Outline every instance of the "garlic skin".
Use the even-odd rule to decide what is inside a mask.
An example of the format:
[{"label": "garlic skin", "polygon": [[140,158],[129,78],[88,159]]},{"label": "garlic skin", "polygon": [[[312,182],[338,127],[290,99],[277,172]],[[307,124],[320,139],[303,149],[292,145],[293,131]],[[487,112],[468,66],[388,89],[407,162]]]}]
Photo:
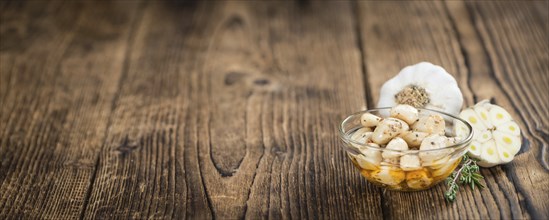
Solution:
[{"label": "garlic skin", "polygon": [[[469,146],[468,153],[471,157],[479,159],[478,165],[485,167],[489,167],[510,162],[519,151],[522,144],[520,128],[507,111],[499,106],[490,103],[489,100],[483,100],[472,107],[464,110],[460,113],[459,117],[469,122],[473,128],[474,134],[472,142]],[[456,124],[456,133],[458,137],[462,138],[466,135],[463,127]]]},{"label": "garlic skin", "polygon": [[400,104],[407,104],[417,108],[423,108],[439,110],[445,112],[455,115],[459,113],[463,104],[463,97],[455,79],[443,68],[427,62],[421,62],[417,64],[403,68],[396,76],[384,83],[381,89],[377,107],[391,107]]}]

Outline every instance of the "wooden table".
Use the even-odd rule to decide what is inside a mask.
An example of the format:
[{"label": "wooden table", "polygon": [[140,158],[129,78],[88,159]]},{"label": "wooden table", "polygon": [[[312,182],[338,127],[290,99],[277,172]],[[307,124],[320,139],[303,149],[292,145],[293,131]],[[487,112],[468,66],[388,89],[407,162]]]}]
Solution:
[{"label": "wooden table", "polygon": [[[234,218],[353,219],[436,219],[465,218],[470,219],[549,218],[549,113],[549,34],[548,1],[502,2],[361,1],[357,2],[185,1],[15,1],[0,1],[0,219],[31,218],[57,219],[78,218],[91,219],[132,218],[175,219]],[[455,204],[447,204],[442,196],[447,186],[441,184],[427,191],[404,193],[381,190],[366,182],[352,166],[341,147],[336,130],[340,122],[347,114],[375,106],[381,85],[403,67],[422,61],[428,61],[445,67],[458,81],[467,106],[486,98],[509,110],[520,125],[526,141],[513,163],[482,170],[487,188],[481,191],[462,187]]]}]

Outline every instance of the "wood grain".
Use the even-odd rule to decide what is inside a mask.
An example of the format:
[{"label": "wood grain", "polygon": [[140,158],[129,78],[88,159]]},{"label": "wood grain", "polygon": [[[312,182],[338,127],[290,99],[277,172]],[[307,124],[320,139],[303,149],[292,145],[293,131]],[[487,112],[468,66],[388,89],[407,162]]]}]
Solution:
[{"label": "wood grain", "polygon": [[135,31],[127,74],[123,79],[100,161],[86,218],[183,218],[281,218],[359,218],[367,216],[381,216],[378,191],[361,179],[341,150],[335,131],[341,118],[363,106],[364,94],[361,81],[352,80],[361,77],[361,62],[356,42],[350,5],[346,2],[298,4],[290,2],[226,2],[215,4],[186,4],[178,5],[166,2],[150,2],[144,7],[142,18]]},{"label": "wood grain", "polygon": [[132,4],[119,5],[115,3],[98,5],[87,2],[41,1],[37,2],[4,2],[1,15],[0,72],[1,77],[0,156],[1,160],[0,175],[0,218],[5,219],[39,218],[54,219],[77,218],[82,212],[98,154],[105,134],[113,96],[121,70],[127,32],[127,25],[132,19]]},{"label": "wood grain", "polygon": [[[260,219],[543,219],[549,218],[548,120],[549,90],[548,1],[513,2],[353,1],[89,1],[55,1],[0,1],[0,219],[233,219],[237,218]],[[375,106],[381,85],[403,67],[426,60],[444,67],[457,79],[467,106],[487,98],[509,110],[522,127],[525,143],[514,161],[510,164],[482,170],[488,188],[481,191],[462,188],[455,204],[447,204],[442,196],[447,187],[442,184],[428,191],[402,193],[381,190],[366,182],[345,156],[337,136],[338,122],[350,113]]]}]

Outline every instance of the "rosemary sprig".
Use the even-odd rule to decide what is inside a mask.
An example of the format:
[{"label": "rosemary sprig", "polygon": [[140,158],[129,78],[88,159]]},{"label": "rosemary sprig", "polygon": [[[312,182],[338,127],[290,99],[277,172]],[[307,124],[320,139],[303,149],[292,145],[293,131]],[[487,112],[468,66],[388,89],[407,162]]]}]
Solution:
[{"label": "rosemary sprig", "polygon": [[463,184],[468,185],[474,190],[475,186],[482,189],[484,186],[480,181],[484,178],[479,172],[479,167],[476,163],[475,159],[471,158],[467,155],[464,155],[460,164],[461,168],[458,170],[453,172],[446,180],[448,186],[448,190],[446,191],[445,196],[447,202],[451,202],[455,201],[459,188],[459,184]]}]

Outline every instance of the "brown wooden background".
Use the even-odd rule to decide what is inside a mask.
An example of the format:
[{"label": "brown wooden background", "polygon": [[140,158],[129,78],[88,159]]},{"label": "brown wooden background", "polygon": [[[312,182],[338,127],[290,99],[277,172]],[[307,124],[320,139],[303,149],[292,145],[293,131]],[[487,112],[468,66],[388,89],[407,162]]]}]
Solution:
[{"label": "brown wooden background", "polygon": [[[348,218],[365,219],[518,218],[549,219],[549,122],[549,46],[549,1],[480,1],[476,2],[440,1],[331,1],[327,2],[219,1],[9,1],[1,0],[0,9],[0,218],[88,219],[133,218],[174,219],[189,218],[264,218],[325,219]],[[511,164],[482,170],[488,187],[481,191],[463,188],[454,204],[446,204],[442,196],[447,187],[443,183],[430,190],[413,193],[383,191],[367,183],[345,157],[336,132],[339,121],[350,113],[375,106],[380,86],[405,66],[427,60],[444,67],[457,78],[468,106],[482,99],[489,99],[509,110],[522,127],[526,142],[520,153]]]}]

